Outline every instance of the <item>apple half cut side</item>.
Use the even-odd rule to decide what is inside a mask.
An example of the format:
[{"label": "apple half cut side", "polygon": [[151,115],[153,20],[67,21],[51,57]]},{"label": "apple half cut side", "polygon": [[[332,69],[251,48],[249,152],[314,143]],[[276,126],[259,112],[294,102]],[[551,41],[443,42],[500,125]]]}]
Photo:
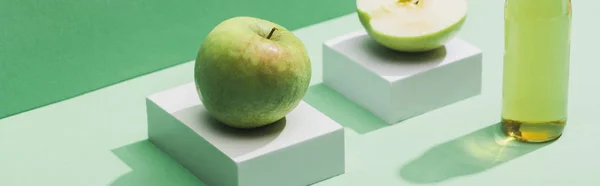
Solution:
[{"label": "apple half cut side", "polygon": [[442,46],[456,35],[466,20],[468,7],[467,0],[357,0],[357,12],[361,23],[371,38],[381,45],[394,50],[406,52],[421,52],[433,50]]}]

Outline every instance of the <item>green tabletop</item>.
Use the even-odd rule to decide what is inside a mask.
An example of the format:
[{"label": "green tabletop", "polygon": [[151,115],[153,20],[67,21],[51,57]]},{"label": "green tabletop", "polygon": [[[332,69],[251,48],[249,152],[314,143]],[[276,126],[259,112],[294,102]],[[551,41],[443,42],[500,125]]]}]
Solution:
[{"label": "green tabletop", "polygon": [[[600,134],[600,126],[597,122],[600,91],[597,70],[600,66],[595,57],[595,34],[599,33],[594,8],[600,6],[599,1],[574,1],[569,122],[564,135],[556,142],[539,145],[527,145],[508,140],[497,132],[501,106],[501,83],[503,48],[503,1],[470,1],[470,3],[469,18],[459,37],[481,48],[484,54],[483,90],[481,95],[435,110],[394,125],[388,125],[368,112],[321,84],[321,48],[323,41],[336,36],[361,29],[356,15],[352,14],[294,31],[306,43],[314,64],[314,79],[305,100],[346,127],[346,174],[315,184],[319,186],[363,186],[436,185],[451,186],[480,185],[598,185],[600,181]],[[0,186],[33,186],[44,185],[79,186],[84,185],[147,186],[164,185],[183,186],[204,184],[146,140],[145,96],[192,81],[192,62],[184,64],[133,79],[61,102],[0,120]]]}]

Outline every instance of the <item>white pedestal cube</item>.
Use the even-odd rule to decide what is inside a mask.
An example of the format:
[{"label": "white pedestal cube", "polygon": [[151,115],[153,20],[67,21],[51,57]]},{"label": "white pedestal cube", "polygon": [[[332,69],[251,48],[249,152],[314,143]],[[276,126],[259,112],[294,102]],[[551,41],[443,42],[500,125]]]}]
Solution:
[{"label": "white pedestal cube", "polygon": [[148,126],[149,140],[159,148],[168,154],[207,184],[213,186],[306,186],[344,173],[345,163],[344,131],[342,126],[309,105],[303,102],[283,119],[266,127],[248,130],[236,129],[220,124],[208,114],[198,98],[194,83],[189,83],[149,96],[147,100]]},{"label": "white pedestal cube", "polygon": [[393,124],[409,118],[464,99],[480,94],[482,75],[482,51],[457,37],[441,48],[430,52],[414,53],[396,52],[383,47],[370,38],[365,31],[361,30],[332,39],[324,43],[323,50],[323,83],[368,110],[388,123]]}]

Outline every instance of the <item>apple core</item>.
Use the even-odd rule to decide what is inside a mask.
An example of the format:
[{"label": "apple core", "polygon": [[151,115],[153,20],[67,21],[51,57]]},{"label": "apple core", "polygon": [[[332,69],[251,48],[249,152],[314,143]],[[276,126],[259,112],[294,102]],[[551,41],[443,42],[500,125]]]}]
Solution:
[{"label": "apple core", "polygon": [[402,3],[404,3],[418,5],[420,0],[400,0],[397,2]]}]

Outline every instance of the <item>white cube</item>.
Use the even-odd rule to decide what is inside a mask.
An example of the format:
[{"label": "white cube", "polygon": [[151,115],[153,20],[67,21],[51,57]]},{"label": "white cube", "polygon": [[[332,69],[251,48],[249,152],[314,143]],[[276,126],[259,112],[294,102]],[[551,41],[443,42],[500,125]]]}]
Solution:
[{"label": "white cube", "polygon": [[464,99],[480,94],[482,77],[482,53],[480,49],[458,38],[451,40],[443,47],[430,52],[414,53],[398,52],[387,49],[372,40],[364,30],[360,30],[326,41],[323,46],[323,83],[368,110],[389,124],[394,124],[404,120]]},{"label": "white cube", "polygon": [[219,123],[208,114],[198,97],[194,83],[189,83],[149,96],[147,100],[148,126],[149,140],[159,148],[173,158],[208,185],[223,186],[304,186],[318,182],[343,173],[345,168],[344,139],[344,131],[342,126],[306,103],[303,102],[283,119],[278,122],[262,128],[247,130],[231,128]]}]

